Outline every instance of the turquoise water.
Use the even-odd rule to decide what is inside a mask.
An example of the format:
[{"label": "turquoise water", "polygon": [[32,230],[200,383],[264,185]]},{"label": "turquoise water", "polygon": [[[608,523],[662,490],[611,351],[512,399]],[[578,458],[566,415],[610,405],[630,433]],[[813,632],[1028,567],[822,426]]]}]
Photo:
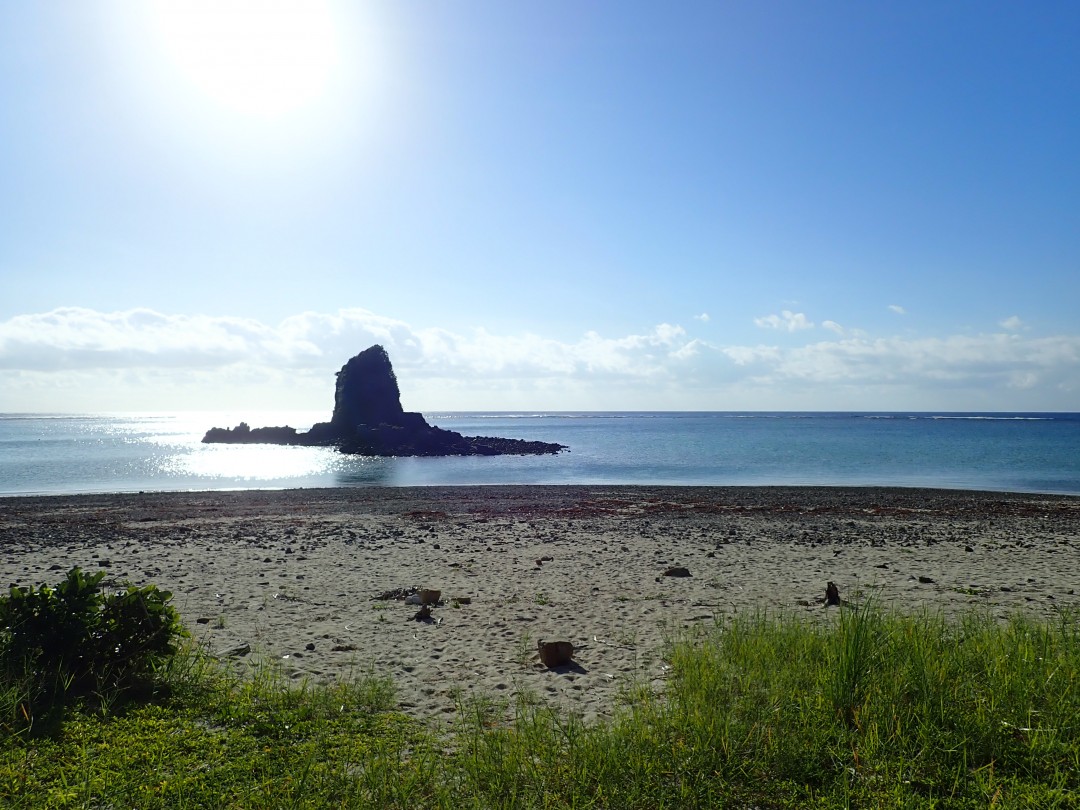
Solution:
[{"label": "turquoise water", "polygon": [[824,413],[427,413],[428,422],[469,435],[487,435],[558,442],[571,448],[558,456],[387,459],[346,456],[325,448],[200,444],[205,429],[246,421],[255,426],[289,424],[302,430],[329,415],[306,412],[247,414],[204,413],[59,415],[0,414],[0,495],[304,487],[499,484],[836,485],[874,485],[1080,494],[1080,414]]}]

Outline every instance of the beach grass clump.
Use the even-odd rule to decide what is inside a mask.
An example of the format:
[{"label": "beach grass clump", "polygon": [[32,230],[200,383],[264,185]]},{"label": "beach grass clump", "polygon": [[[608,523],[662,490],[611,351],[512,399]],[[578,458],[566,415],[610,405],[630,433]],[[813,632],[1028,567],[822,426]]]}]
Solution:
[{"label": "beach grass clump", "polygon": [[970,614],[955,622],[930,613],[915,616],[885,615],[869,606],[841,610],[833,624],[817,627],[762,617],[732,619],[705,645],[678,647],[674,659],[680,682],[673,691],[671,724],[709,761],[700,763],[727,779],[739,775],[792,785],[809,797],[826,796],[847,802],[851,797],[985,802],[1003,794],[1038,795],[1040,803],[1080,790],[1080,654],[1075,621],[1066,616],[1056,625],[1015,617],[1003,625],[988,615]]},{"label": "beach grass clump", "polygon": [[461,703],[453,729],[438,728],[396,712],[391,681],[369,674],[330,686],[293,685],[268,665],[241,678],[189,646],[161,671],[171,687],[148,704],[129,704],[120,711],[74,711],[52,736],[31,736],[0,728],[0,805],[7,807],[121,807],[620,808],[1079,807],[1080,795],[1080,622],[1067,612],[1049,623],[1017,616],[1005,622],[978,613],[951,620],[935,614],[899,615],[867,605],[832,610],[824,622],[786,616],[736,615],[672,644],[666,655],[673,674],[661,693],[641,687],[610,722],[589,723],[527,695],[512,705],[485,698]]},{"label": "beach grass clump", "polygon": [[1080,638],[1074,616],[1047,623],[1016,617],[1006,623],[975,613],[954,622],[933,614],[910,616],[885,614],[870,606],[843,608],[827,623],[813,623],[789,617],[738,616],[724,621],[704,637],[681,640],[670,652],[674,675],[663,698],[637,700],[609,725],[589,726],[546,709],[521,711],[511,725],[484,728],[477,722],[460,733],[457,764],[484,806],[713,807],[1080,807]]}]

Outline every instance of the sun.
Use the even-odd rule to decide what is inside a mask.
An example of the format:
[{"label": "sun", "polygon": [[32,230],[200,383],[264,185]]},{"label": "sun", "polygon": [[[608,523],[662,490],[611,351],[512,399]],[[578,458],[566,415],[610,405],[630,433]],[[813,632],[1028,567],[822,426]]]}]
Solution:
[{"label": "sun", "polygon": [[316,101],[324,94],[339,60],[338,38],[330,8],[318,0],[158,0],[154,5],[156,28],[165,56],[188,83],[221,107],[234,113],[274,119]]}]

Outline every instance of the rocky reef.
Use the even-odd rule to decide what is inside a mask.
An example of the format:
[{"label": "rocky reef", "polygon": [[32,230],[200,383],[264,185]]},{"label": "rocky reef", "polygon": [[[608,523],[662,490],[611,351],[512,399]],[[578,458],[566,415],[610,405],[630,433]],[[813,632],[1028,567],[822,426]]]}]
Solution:
[{"label": "rocky reef", "polygon": [[337,374],[334,410],[330,421],[316,424],[306,433],[287,426],[252,428],[243,422],[233,428],[210,428],[202,439],[203,443],[257,443],[310,446],[334,446],[344,453],[381,456],[515,455],[554,454],[566,448],[562,444],[492,437],[470,437],[429,425],[420,413],[403,411],[400,401],[400,393],[389,357],[382,346],[376,344],[350,359]]}]

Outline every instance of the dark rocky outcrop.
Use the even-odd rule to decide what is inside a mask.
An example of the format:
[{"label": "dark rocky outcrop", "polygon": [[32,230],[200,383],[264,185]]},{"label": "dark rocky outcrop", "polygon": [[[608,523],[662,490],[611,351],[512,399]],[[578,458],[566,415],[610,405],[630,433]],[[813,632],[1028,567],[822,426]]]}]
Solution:
[{"label": "dark rocky outcrop", "polygon": [[246,422],[242,422],[234,428],[211,428],[203,438],[203,443],[259,443],[282,444],[302,444],[298,439],[298,433],[296,429],[288,426],[276,427],[264,427],[251,429]]},{"label": "dark rocky outcrop", "polygon": [[202,439],[203,443],[261,443],[312,446],[334,446],[344,453],[383,456],[411,456],[555,454],[566,448],[562,444],[491,437],[470,437],[429,425],[420,413],[405,412],[401,406],[399,388],[388,356],[383,346],[375,345],[349,360],[337,374],[334,410],[330,422],[318,423],[304,434],[289,426],[253,428],[242,422],[234,428],[211,428]]}]

